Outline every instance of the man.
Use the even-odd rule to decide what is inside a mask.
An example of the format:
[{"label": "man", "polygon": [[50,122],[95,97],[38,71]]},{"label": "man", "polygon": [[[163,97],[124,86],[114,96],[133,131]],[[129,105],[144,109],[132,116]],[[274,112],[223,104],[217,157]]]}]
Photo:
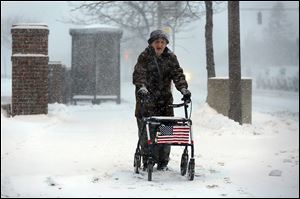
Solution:
[{"label": "man", "polygon": [[[166,47],[169,42],[168,37],[162,30],[156,30],[151,33],[148,42],[149,45],[139,56],[133,72],[133,83],[136,87],[135,93],[136,95],[136,107],[135,114],[137,121],[139,132],[139,136],[141,140],[141,151],[143,159],[144,171],[147,167],[148,150],[147,139],[147,135],[143,126],[142,117],[157,116],[174,116],[173,108],[169,106],[173,103],[173,98],[171,88],[171,82],[173,81],[177,90],[181,92],[185,99],[189,100],[191,96],[185,76],[182,69],[179,64],[176,56]],[[154,159],[157,164],[157,170],[165,170],[169,161],[170,145],[158,145],[154,150]],[[144,105],[142,116],[142,110],[141,99],[148,96],[149,100]]]}]

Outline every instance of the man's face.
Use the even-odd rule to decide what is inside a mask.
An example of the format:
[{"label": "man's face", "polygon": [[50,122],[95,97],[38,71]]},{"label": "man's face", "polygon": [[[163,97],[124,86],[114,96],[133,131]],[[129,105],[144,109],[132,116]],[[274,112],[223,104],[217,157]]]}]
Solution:
[{"label": "man's face", "polygon": [[157,39],[151,43],[151,45],[155,50],[157,56],[160,56],[163,52],[166,47],[167,43],[165,39],[164,39],[158,38],[160,39]]}]

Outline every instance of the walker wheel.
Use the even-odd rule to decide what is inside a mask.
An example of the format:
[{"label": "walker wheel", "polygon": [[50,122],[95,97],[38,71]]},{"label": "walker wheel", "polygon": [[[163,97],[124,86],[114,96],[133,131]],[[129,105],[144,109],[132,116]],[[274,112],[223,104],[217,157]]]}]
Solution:
[{"label": "walker wheel", "polygon": [[188,155],[187,153],[183,153],[181,158],[181,162],[180,167],[181,175],[183,176],[185,175],[187,171],[188,161]]},{"label": "walker wheel", "polygon": [[154,165],[152,161],[149,161],[148,164],[148,169],[147,167],[148,175],[148,181],[152,181],[152,177],[153,167]]},{"label": "walker wheel", "polygon": [[188,166],[188,180],[193,181],[195,172],[195,160],[192,158],[191,158],[189,163]]}]

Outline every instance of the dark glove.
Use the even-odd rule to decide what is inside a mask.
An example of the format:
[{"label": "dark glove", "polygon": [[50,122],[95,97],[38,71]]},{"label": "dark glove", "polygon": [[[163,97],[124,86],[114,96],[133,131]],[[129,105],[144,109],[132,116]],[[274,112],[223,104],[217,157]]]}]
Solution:
[{"label": "dark glove", "polygon": [[149,92],[146,87],[142,86],[137,92],[138,96],[142,99],[144,99],[148,97],[149,96]]},{"label": "dark glove", "polygon": [[183,96],[183,100],[186,101],[190,101],[191,99],[191,93],[188,89],[184,88],[183,89],[182,87],[181,92]]}]

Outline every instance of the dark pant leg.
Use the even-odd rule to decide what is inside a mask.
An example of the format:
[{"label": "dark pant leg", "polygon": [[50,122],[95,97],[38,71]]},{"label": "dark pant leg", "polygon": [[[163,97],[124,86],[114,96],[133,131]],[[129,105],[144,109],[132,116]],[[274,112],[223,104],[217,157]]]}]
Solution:
[{"label": "dark pant leg", "polygon": [[[163,166],[167,166],[167,165],[169,161],[169,157],[171,149],[171,145],[159,145],[159,159],[158,161],[159,165]],[[173,109],[168,109],[168,107],[169,106],[165,105],[161,107],[160,107],[159,111],[161,116],[174,116]],[[171,101],[170,104],[172,104]]]},{"label": "dark pant leg", "polygon": [[159,164],[165,166],[167,165],[169,161],[169,157],[171,149],[171,146],[169,145],[160,145],[159,148]]}]

